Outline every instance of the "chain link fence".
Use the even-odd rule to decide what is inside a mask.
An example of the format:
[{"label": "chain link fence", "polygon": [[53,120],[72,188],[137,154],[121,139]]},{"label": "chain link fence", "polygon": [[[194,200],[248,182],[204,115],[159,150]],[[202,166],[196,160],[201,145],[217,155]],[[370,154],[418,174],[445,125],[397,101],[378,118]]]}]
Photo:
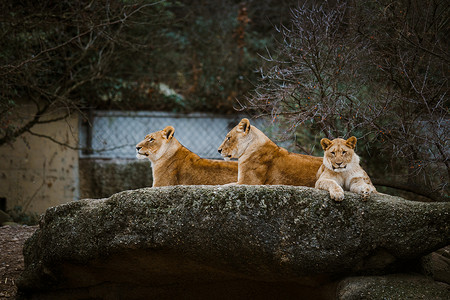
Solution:
[{"label": "chain link fence", "polygon": [[[186,147],[193,152],[204,158],[221,158],[217,150],[228,132],[241,121],[242,115],[233,115],[233,116],[202,113],[181,114],[162,112],[93,111],[91,114],[89,123],[82,124],[80,132],[80,143],[82,148],[90,149],[90,151],[81,151],[80,156],[86,158],[110,158],[130,159],[135,158],[135,145],[144,139],[147,134],[161,130],[169,125],[175,128],[175,137]],[[252,124],[262,129],[264,121],[252,120]]]}]

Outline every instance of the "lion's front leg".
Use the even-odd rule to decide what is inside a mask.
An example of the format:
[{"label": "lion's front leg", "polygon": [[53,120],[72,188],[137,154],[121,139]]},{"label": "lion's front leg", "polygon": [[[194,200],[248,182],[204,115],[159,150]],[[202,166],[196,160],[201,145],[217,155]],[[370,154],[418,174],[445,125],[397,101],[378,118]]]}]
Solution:
[{"label": "lion's front leg", "polygon": [[358,194],[362,195],[364,201],[368,199],[369,195],[375,192],[377,192],[376,191],[375,187],[371,184],[370,184],[363,178],[353,178],[350,187],[350,191]]},{"label": "lion's front leg", "polygon": [[265,166],[259,166],[256,168],[249,168],[241,167],[240,165],[240,168],[238,172],[238,179],[237,184],[240,185],[263,185],[265,184],[266,174],[266,170]]},{"label": "lion's front leg", "polygon": [[336,201],[342,201],[344,198],[344,191],[340,185],[335,181],[331,179],[323,179],[319,178],[316,182],[315,187],[316,188],[329,191],[330,194],[330,198]]}]

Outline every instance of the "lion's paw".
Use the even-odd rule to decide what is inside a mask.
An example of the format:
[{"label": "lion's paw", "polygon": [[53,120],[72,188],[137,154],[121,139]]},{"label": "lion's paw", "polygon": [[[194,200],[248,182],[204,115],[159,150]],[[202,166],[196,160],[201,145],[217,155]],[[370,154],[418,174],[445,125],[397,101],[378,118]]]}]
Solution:
[{"label": "lion's paw", "polygon": [[362,199],[363,201],[367,201],[371,193],[375,192],[374,191],[370,186],[365,186],[367,187],[362,188],[359,193],[362,197]]},{"label": "lion's paw", "polygon": [[335,200],[336,201],[340,201],[344,200],[344,193],[343,189],[339,187],[339,189],[337,188],[330,190],[330,195],[331,199]]},{"label": "lion's paw", "polygon": [[369,197],[370,193],[370,191],[366,190],[362,190],[360,194],[362,195],[362,199],[363,201],[367,201]]}]

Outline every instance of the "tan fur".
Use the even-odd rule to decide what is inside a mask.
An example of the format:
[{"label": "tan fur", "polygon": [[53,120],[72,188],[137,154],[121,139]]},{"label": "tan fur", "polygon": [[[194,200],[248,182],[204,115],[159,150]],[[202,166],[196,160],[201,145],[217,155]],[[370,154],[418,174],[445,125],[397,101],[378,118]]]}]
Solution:
[{"label": "tan fur", "polygon": [[311,156],[292,153],[272,142],[265,134],[255,127],[250,125],[249,120],[244,118],[241,122],[228,133],[225,139],[218,150],[225,159],[234,158],[238,158],[239,168],[237,184],[260,185],[290,185],[314,187],[317,171],[322,163],[322,158]]},{"label": "tan fur", "polygon": [[136,145],[138,159],[144,159],[148,158],[152,163],[153,179],[153,187],[177,185],[219,185],[236,182],[238,173],[238,164],[234,161],[227,161],[204,159],[200,157],[183,146],[179,142],[173,135],[175,130],[172,126],[168,126],[164,129],[147,135],[144,140]]},{"label": "tan fur", "polygon": [[337,201],[342,201],[344,198],[344,190],[353,192],[362,195],[364,200],[372,193],[377,192],[366,172],[361,167],[359,163],[359,157],[354,151],[357,141],[356,137],[351,137],[346,140],[338,138],[331,141],[325,138],[321,140],[321,144],[324,151],[324,156],[323,163],[317,174],[318,179],[314,187],[320,189],[329,191],[331,198]]}]

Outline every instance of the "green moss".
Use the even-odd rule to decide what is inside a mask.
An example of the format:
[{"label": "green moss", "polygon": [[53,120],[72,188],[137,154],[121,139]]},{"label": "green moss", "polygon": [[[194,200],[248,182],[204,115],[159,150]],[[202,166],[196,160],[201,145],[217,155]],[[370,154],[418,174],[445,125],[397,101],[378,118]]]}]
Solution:
[{"label": "green moss", "polygon": [[224,268],[245,276],[257,279],[289,278],[293,280],[303,276],[340,276],[344,274],[361,274],[391,270],[398,261],[417,257],[450,243],[450,203],[435,203],[421,204],[383,195],[372,196],[368,201],[362,201],[358,195],[346,192],[344,201],[339,203],[331,200],[326,192],[304,187],[278,186],[176,186],[172,187],[148,188],[121,192],[107,199],[78,201],[47,210],[37,234],[26,246],[26,261],[33,261],[34,269],[27,263],[27,272],[58,272],[62,261],[68,261],[79,264],[87,264],[96,259],[106,259],[111,253],[128,253],[131,248],[153,253],[159,249],[179,254],[184,258],[220,270]]}]

